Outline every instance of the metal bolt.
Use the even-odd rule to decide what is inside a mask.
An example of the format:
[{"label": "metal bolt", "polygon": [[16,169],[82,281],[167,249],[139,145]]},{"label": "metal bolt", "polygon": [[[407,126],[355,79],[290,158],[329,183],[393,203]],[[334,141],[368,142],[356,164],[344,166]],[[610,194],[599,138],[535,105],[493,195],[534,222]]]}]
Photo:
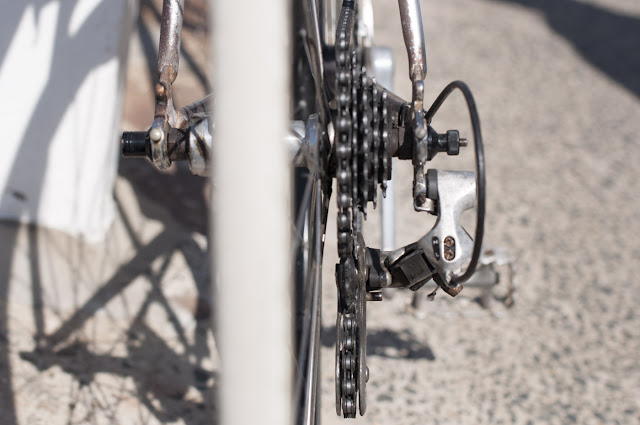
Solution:
[{"label": "metal bolt", "polygon": [[370,292],[366,294],[366,300],[369,301],[382,301],[382,293],[380,292]]},{"label": "metal bolt", "polygon": [[452,261],[455,257],[455,240],[452,236],[447,236],[444,241],[444,256],[445,260],[450,261]]},{"label": "metal bolt", "polygon": [[161,141],[163,137],[163,131],[158,128],[154,128],[150,131],[149,135],[150,139],[154,142],[157,143]]},{"label": "metal bolt", "polygon": [[460,139],[459,143],[461,147],[466,147],[468,144],[468,142],[466,138],[460,138]]},{"label": "metal bolt", "polygon": [[166,97],[166,89],[163,83],[157,83],[155,88],[156,96],[163,98]]}]

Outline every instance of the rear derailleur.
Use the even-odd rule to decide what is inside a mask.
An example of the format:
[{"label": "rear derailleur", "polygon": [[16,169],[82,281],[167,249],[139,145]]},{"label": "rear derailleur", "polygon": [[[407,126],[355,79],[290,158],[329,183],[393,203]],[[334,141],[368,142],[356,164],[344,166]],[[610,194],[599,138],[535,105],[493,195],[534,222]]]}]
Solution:
[{"label": "rear derailleur", "polygon": [[[338,292],[338,308],[336,324],[336,413],[345,417],[355,417],[357,410],[363,415],[367,407],[366,386],[369,376],[366,360],[366,301],[382,301],[382,290],[388,288],[407,288],[416,291],[432,279],[447,295],[456,296],[461,292],[463,283],[473,275],[480,258],[484,224],[485,200],[485,169],[479,118],[471,91],[463,82],[457,81],[448,85],[428,110],[424,108],[424,83],[427,68],[419,2],[415,0],[399,0],[403,31],[409,59],[409,71],[413,89],[411,102],[406,102],[376,84],[373,78],[368,77],[363,66],[363,50],[358,44],[354,2],[343,1],[335,47],[335,129],[334,152],[338,210],[337,222],[339,263],[336,267],[336,280]],[[391,157],[411,160],[413,165],[413,204],[416,211],[426,212],[438,216],[435,226],[414,243],[393,251],[384,251],[367,247],[362,234],[361,221],[366,215],[368,201],[376,203],[377,184],[381,186],[384,194],[386,182],[391,177]],[[425,173],[425,165],[439,153],[456,155],[469,144],[455,129],[439,134],[431,124],[432,119],[449,95],[456,89],[461,91],[467,103],[472,125],[476,167],[475,172],[428,169]],[[476,213],[475,233],[473,239],[461,225],[461,213],[474,208]]]}]

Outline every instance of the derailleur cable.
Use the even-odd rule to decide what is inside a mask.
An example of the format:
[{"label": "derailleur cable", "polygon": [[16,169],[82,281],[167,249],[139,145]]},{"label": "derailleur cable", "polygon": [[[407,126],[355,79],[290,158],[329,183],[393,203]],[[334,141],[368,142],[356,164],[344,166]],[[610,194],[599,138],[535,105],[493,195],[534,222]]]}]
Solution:
[{"label": "derailleur cable", "polygon": [[458,80],[450,83],[440,94],[426,113],[426,120],[429,125],[435,115],[448,97],[455,89],[459,89],[462,93],[465,99],[468,109],[470,117],[474,139],[476,174],[476,195],[477,199],[476,212],[476,225],[474,243],[471,260],[464,274],[453,278],[451,283],[455,286],[468,280],[474,274],[481,252],[484,228],[486,197],[486,188],[485,165],[483,145],[479,116],[473,95],[467,84]]}]

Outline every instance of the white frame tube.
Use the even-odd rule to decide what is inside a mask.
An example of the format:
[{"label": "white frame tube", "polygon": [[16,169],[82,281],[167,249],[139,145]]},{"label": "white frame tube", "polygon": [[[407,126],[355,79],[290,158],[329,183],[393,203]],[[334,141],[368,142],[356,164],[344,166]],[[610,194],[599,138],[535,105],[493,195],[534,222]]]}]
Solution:
[{"label": "white frame tube", "polygon": [[216,123],[213,156],[212,236],[213,250],[214,302],[216,313],[216,340],[221,358],[221,376],[219,396],[220,423],[228,425],[284,425],[291,421],[292,354],[290,350],[292,333],[290,283],[290,208],[290,168],[284,141],[288,122],[289,64],[289,5],[287,0],[215,1],[213,7],[212,39],[216,96],[214,115]]}]

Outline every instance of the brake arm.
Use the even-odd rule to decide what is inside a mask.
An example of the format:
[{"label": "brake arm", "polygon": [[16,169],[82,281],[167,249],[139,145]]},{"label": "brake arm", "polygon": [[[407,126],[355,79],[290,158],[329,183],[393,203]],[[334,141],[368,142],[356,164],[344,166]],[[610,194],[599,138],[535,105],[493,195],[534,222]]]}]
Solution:
[{"label": "brake arm", "polygon": [[183,18],[184,0],[163,0],[161,28],[157,67],[158,81],[155,87],[155,106],[153,123],[148,132],[124,132],[122,138],[122,152],[124,157],[147,157],[159,171],[170,167],[173,161],[188,160],[193,174],[204,176],[208,173],[208,163],[212,142],[212,129],[214,125],[211,115],[210,106],[214,97],[210,95],[176,111],[173,100],[173,84],[178,74],[181,34]]},{"label": "brake arm", "polygon": [[158,169],[163,170],[168,168],[171,164],[168,151],[168,136],[171,129],[176,127],[177,115],[173,102],[172,85],[178,74],[180,43],[184,5],[184,0],[163,0],[158,61],[158,82],[155,88],[155,111],[153,124],[149,132],[151,160]]}]

